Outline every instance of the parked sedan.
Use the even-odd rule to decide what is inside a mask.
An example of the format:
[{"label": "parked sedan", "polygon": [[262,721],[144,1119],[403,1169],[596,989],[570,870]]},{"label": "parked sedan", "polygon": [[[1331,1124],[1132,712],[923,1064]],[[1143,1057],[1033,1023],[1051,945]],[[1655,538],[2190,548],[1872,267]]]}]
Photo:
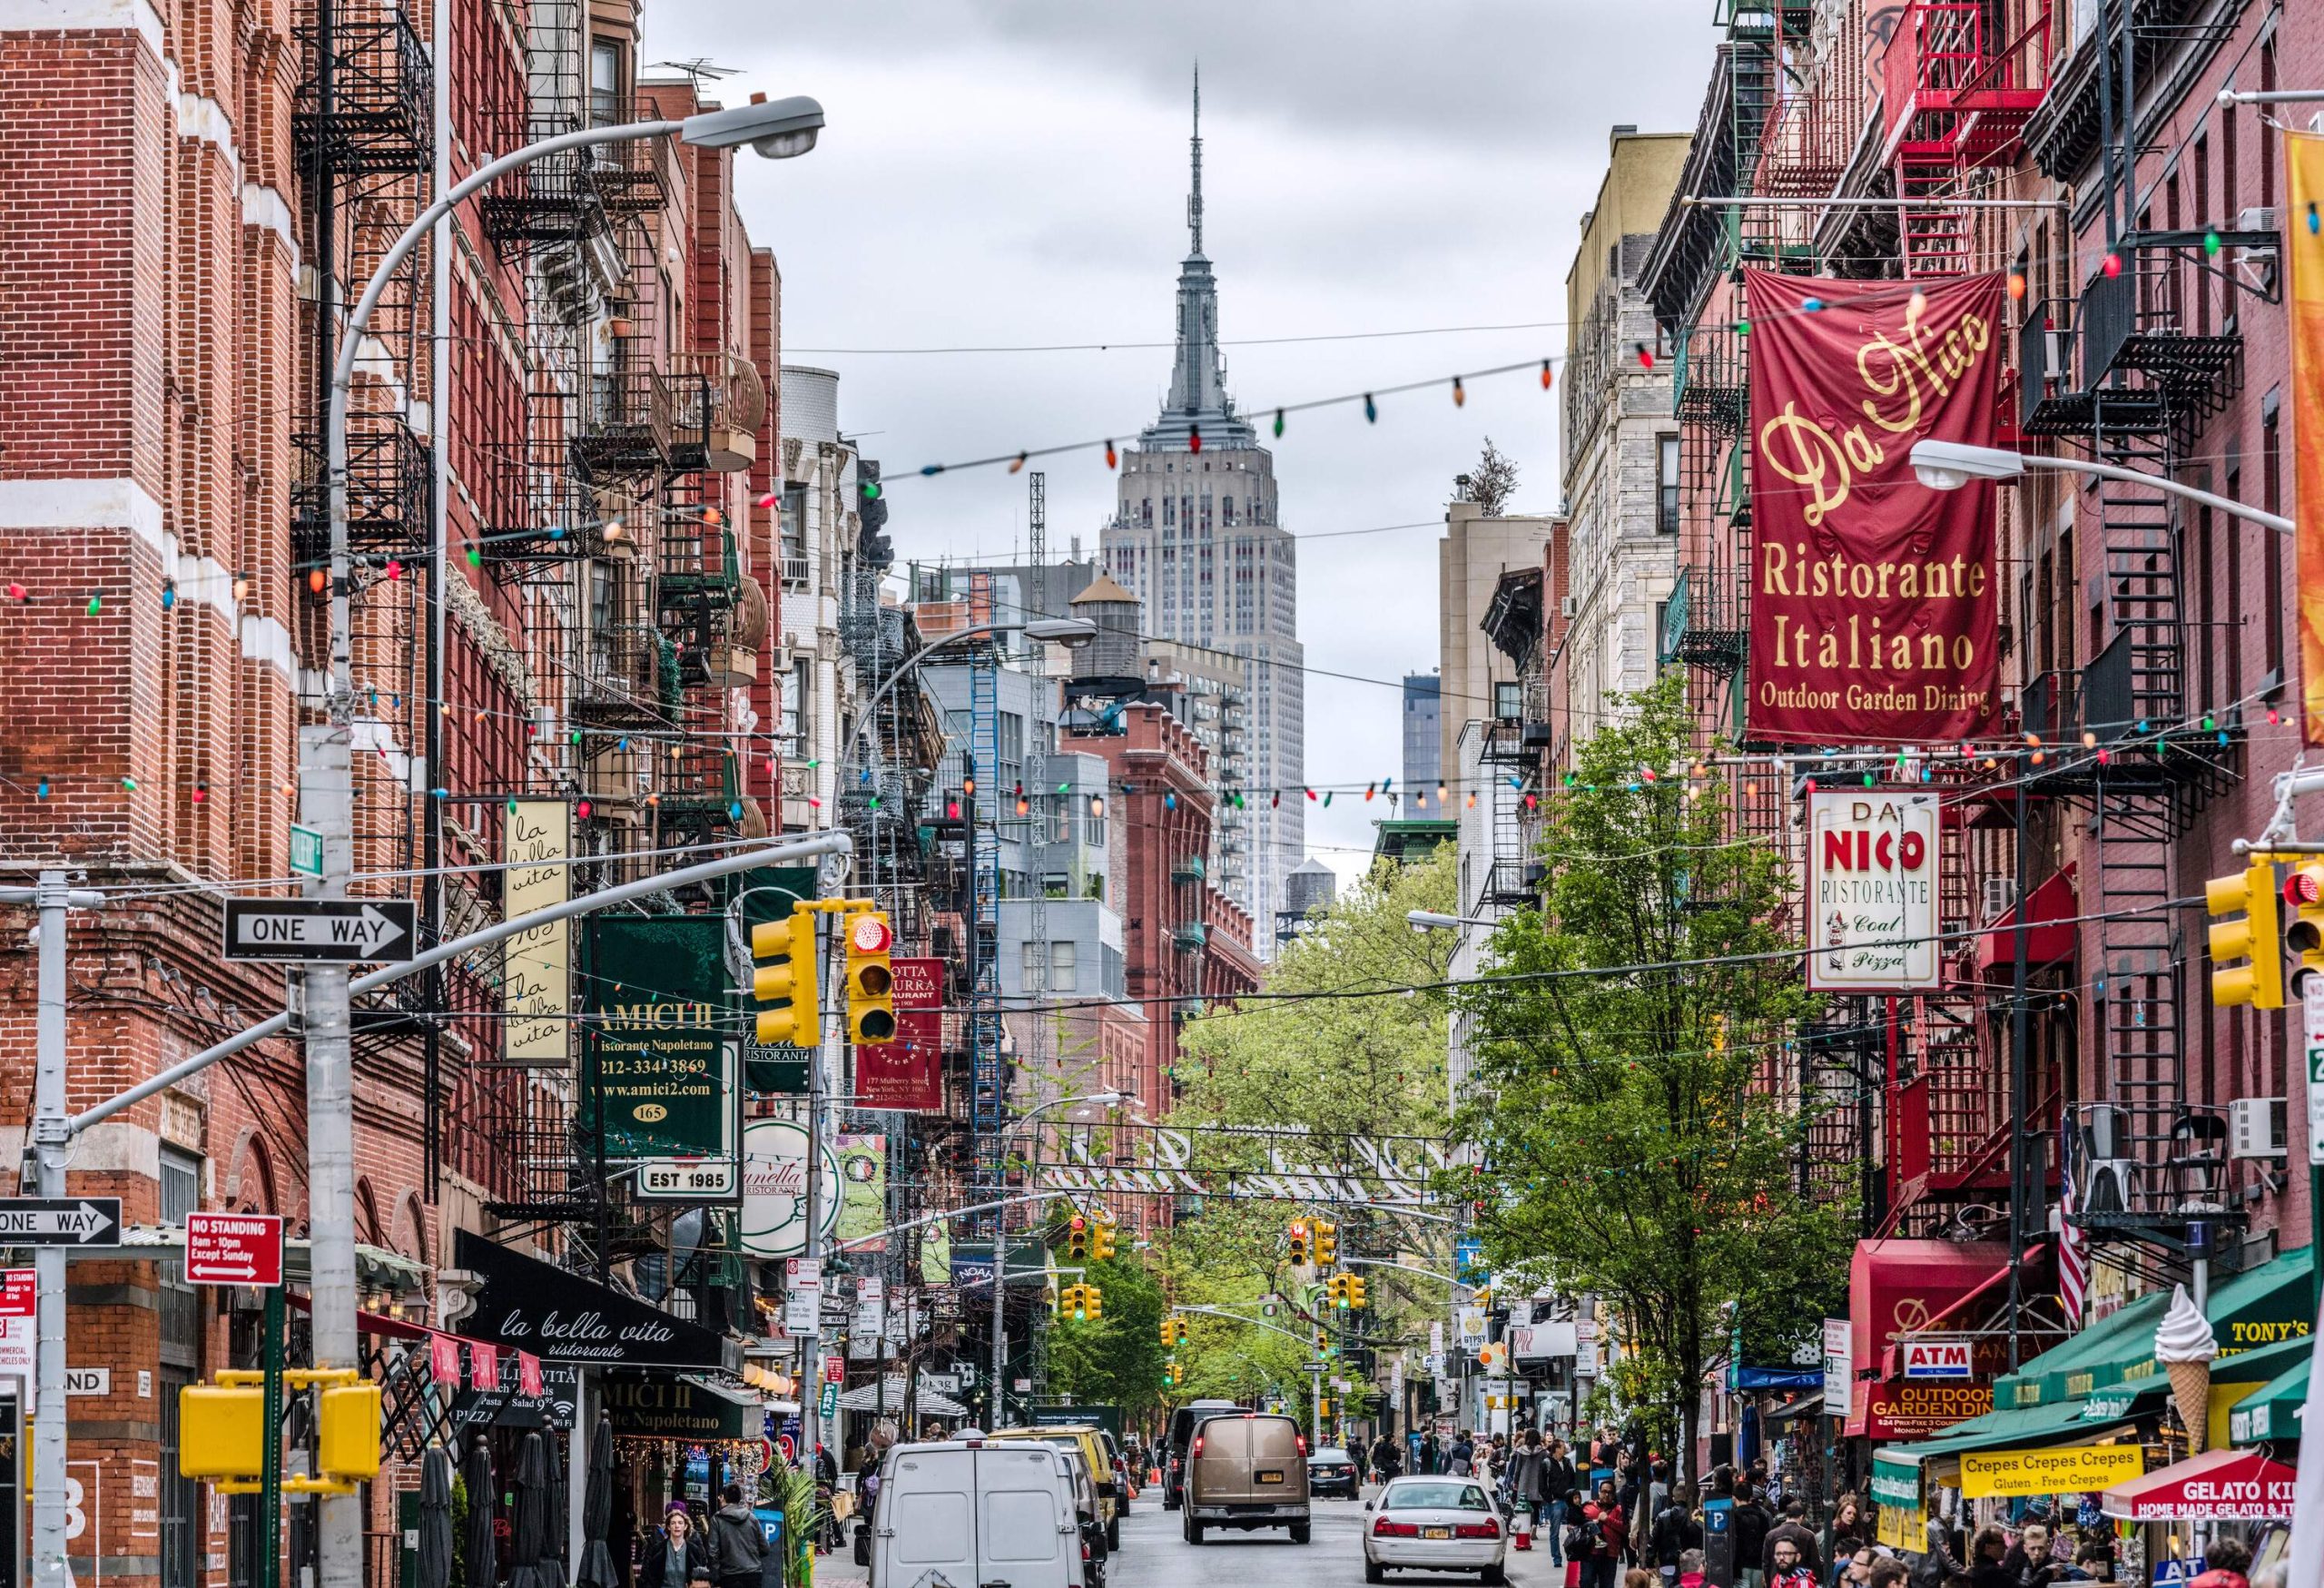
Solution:
[{"label": "parked sedan", "polygon": [[1461,1477],[1415,1475],[1393,1479],[1366,1509],[1373,1515],[1364,1533],[1366,1583],[1383,1583],[1387,1569],[1406,1569],[1439,1573],[1476,1571],[1484,1585],[1504,1584],[1507,1531],[1483,1485]]},{"label": "parked sedan", "polygon": [[1314,1452],[1308,1461],[1309,1490],[1311,1497],[1336,1494],[1353,1501],[1360,1496],[1360,1480],[1354,1462],[1347,1450],[1325,1446]]}]

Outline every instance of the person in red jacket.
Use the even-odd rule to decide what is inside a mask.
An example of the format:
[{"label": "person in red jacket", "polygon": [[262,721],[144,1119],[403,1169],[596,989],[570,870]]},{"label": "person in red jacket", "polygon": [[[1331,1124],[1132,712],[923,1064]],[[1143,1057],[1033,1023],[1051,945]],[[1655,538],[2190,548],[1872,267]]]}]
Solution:
[{"label": "person in red jacket", "polygon": [[2208,1569],[2193,1580],[2189,1588],[2250,1588],[2247,1575],[2250,1563],[2249,1547],[2236,1540],[2223,1538],[2213,1541],[2207,1548],[2205,1557]]}]

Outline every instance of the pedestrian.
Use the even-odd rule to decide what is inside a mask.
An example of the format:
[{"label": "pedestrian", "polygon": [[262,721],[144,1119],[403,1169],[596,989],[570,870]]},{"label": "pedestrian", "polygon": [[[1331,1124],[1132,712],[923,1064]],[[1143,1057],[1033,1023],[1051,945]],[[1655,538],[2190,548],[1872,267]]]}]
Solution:
[{"label": "pedestrian", "polygon": [[1513,1445],[1503,1470],[1501,1489],[1509,1512],[1513,1517],[1521,1514],[1530,1523],[1538,1501],[1537,1482],[1542,1461],[1538,1432],[1528,1429]]},{"label": "pedestrian", "polygon": [[[2011,1545],[2003,1529],[1995,1525],[1987,1525],[1976,1531],[1971,1544],[1968,1571],[1974,1588],[2016,1588],[2014,1577],[2004,1563]],[[2221,1584],[2217,1588],[2237,1588],[2233,1585]]]},{"label": "pedestrian", "polygon": [[1472,1475],[1475,1447],[1467,1430],[1462,1428],[1458,1433],[1447,1454],[1446,1472],[1452,1475],[1464,1476]]},{"label": "pedestrian", "polygon": [[1814,1569],[1802,1555],[1798,1540],[1787,1536],[1771,1538],[1768,1548],[1768,1588],[1816,1588],[1816,1576]]},{"label": "pedestrian", "polygon": [[1881,1551],[1869,1543],[1859,1546],[1843,1561],[1837,1563],[1841,1573],[1839,1581],[1843,1588],[1866,1588],[1874,1565],[1882,1558]]},{"label": "pedestrian", "polygon": [[1867,1575],[1867,1588],[1898,1588],[1907,1581],[1907,1569],[1904,1562],[1894,1556],[1885,1556],[1876,1562]]},{"label": "pedestrian", "polygon": [[1578,1488],[1581,1480],[1563,1440],[1552,1437],[1550,1442],[1538,1484],[1545,1498],[1537,1520],[1543,1524],[1551,1541],[1551,1563],[1563,1563],[1562,1534],[1569,1521],[1568,1496]]},{"label": "pedestrian", "polygon": [[2029,1521],[2023,1529],[2019,1540],[2004,1558],[2004,1569],[2021,1588],[2043,1588],[2065,1579],[2072,1568],[2067,1562],[2056,1558],[2053,1536],[2047,1524]]},{"label": "pedestrian", "polygon": [[1703,1588],[1706,1577],[1706,1556],[1702,1549],[1689,1549],[1681,1553],[1676,1581],[1679,1588]]},{"label": "pedestrian", "polygon": [[672,1504],[666,1514],[665,1526],[656,1537],[649,1541],[639,1573],[640,1588],[681,1588],[691,1582],[694,1570],[708,1567],[708,1554],[703,1540],[693,1529],[692,1518],[682,1504]]},{"label": "pedestrian", "polygon": [[1830,1576],[1836,1583],[1845,1573],[1848,1562],[1860,1547],[1875,1543],[1875,1531],[1857,1495],[1851,1492],[1840,1495],[1820,1541],[1822,1558],[1831,1563]]},{"label": "pedestrian", "polygon": [[1628,1570],[1623,1578],[1623,1588],[1654,1588],[1657,1579],[1644,1568],[1633,1566]]},{"label": "pedestrian", "polygon": [[1397,1476],[1401,1469],[1402,1453],[1395,1440],[1384,1432],[1374,1444],[1371,1456],[1374,1481],[1384,1484]]},{"label": "pedestrian", "polygon": [[1684,1576],[1683,1560],[1689,1554],[1700,1552],[1704,1542],[1702,1526],[1693,1512],[1693,1494],[1689,1484],[1680,1482],[1671,1487],[1666,1503],[1650,1525],[1648,1555],[1665,1584],[1677,1582]]},{"label": "pedestrian", "polygon": [[1768,1536],[1774,1519],[1759,1501],[1756,1488],[1747,1483],[1738,1483],[1729,1527],[1733,1534],[1738,1588],[1762,1588],[1766,1573]]},{"label": "pedestrian", "polygon": [[1925,1533],[1925,1547],[1910,1573],[1911,1588],[1945,1588],[1948,1578],[1956,1574],[1965,1574],[1966,1567],[1952,1553],[1950,1531],[1942,1517],[1933,1515],[1928,1518]]},{"label": "pedestrian", "polygon": [[1619,1500],[1614,1481],[1609,1477],[1600,1482],[1594,1501],[1586,1512],[1590,1515],[1591,1553],[1585,1558],[1581,1588],[1614,1588],[1618,1564],[1627,1547],[1627,1520]]},{"label": "pedestrian", "polygon": [[[713,1517],[708,1531],[709,1563],[717,1588],[757,1588],[763,1573],[765,1539],[752,1508],[744,1501],[741,1484],[730,1482],[723,1491],[724,1503]],[[876,1470],[876,1457],[869,1457],[871,1463]]]},{"label": "pedestrian", "polygon": [[2111,1583],[2113,1579],[2113,1552],[2107,1544],[2094,1538],[2084,1540],[2077,1550],[2073,1564],[2064,1581]]},{"label": "pedestrian", "polygon": [[2189,1588],[2250,1588],[2248,1573],[2251,1561],[2250,1548],[2238,1539],[2213,1538],[2206,1548],[2205,1558],[2208,1569],[2194,1579]]},{"label": "pedestrian", "polygon": [[1774,1550],[1778,1541],[1787,1541],[1793,1544],[1800,1565],[1807,1570],[1812,1588],[1820,1577],[1822,1568],[1817,1536],[1804,1524],[1805,1507],[1802,1500],[1795,1494],[1783,1502],[1779,1517],[1767,1535],[1765,1565],[1772,1577],[1775,1568]]},{"label": "pedestrian", "polygon": [[1441,1471],[1439,1445],[1432,1428],[1422,1435],[1418,1459],[1414,1471],[1419,1474],[1436,1475]]}]

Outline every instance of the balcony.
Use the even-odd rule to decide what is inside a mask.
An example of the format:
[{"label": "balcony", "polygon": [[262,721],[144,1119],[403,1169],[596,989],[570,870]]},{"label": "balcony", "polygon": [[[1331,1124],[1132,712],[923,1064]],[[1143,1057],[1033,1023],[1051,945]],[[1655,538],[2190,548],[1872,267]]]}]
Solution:
[{"label": "balcony", "polygon": [[1747,574],[1745,567],[1724,567],[1716,563],[1680,568],[1666,607],[1659,648],[1663,661],[1676,660],[1727,679],[1740,671],[1748,653],[1748,624]]},{"label": "balcony", "polygon": [[574,423],[572,450],[575,462],[593,481],[658,472],[668,466],[675,426],[672,390],[665,375],[645,355],[642,345],[624,346],[612,368],[585,373]]},{"label": "balcony", "polygon": [[1200,953],[1207,944],[1208,929],[1205,923],[1196,922],[1180,923],[1173,931],[1173,942],[1178,952],[1185,953]]},{"label": "balcony", "polygon": [[[604,211],[610,215],[639,215],[663,208],[675,183],[670,168],[671,139],[658,138],[596,145],[585,150],[584,175]],[[609,95],[592,104],[592,120],[601,124],[654,118],[650,106],[623,106]]]},{"label": "balcony", "polygon": [[663,834],[688,834],[738,825],[751,809],[741,802],[737,765],[734,755],[722,745],[689,739],[666,746],[661,787],[656,803]]},{"label": "balcony", "polygon": [[668,641],[655,630],[644,625],[625,625],[588,635],[570,679],[567,711],[576,726],[641,730],[665,719],[667,711],[659,688]]},{"label": "balcony", "polygon": [[1688,334],[1679,346],[1673,370],[1674,415],[1683,422],[1703,425],[1716,433],[1730,436],[1740,434],[1748,416],[1747,356],[1742,339],[1731,327],[1698,328]]},{"label": "balcony", "polygon": [[1170,875],[1173,883],[1184,885],[1202,883],[1206,877],[1206,863],[1204,856],[1198,853],[1179,857],[1172,865]]},{"label": "balcony", "polygon": [[[486,234],[507,258],[520,257],[539,247],[576,242],[606,232],[609,222],[592,170],[596,157],[593,149],[568,149],[537,160],[493,182],[478,198],[478,213]],[[514,149],[545,137],[575,130],[570,117],[517,113],[498,116],[487,133],[495,149]]]},{"label": "balcony", "polygon": [[[427,445],[397,412],[356,412],[349,418],[347,490],[350,550],[358,556],[412,556],[424,549],[429,538],[430,453]],[[307,432],[294,438],[299,472],[291,492],[291,538],[294,563],[315,566],[329,556],[330,526],[323,438]]]},{"label": "balcony", "polygon": [[765,417],[765,387],[753,365],[723,353],[688,352],[673,356],[669,378],[673,390],[673,434],[669,467],[679,471],[702,469],[730,473],[749,469],[757,460],[755,431]]},{"label": "balcony", "polygon": [[429,56],[407,8],[397,0],[328,0],[332,56],[332,105],[326,114],[318,92],[320,76],[311,61],[321,44],[320,18],[312,4],[301,7],[293,31],[309,54],[310,64],[299,74],[292,114],[294,135],[301,153],[326,153],[334,170],[341,173],[424,174],[432,168],[434,87]]}]

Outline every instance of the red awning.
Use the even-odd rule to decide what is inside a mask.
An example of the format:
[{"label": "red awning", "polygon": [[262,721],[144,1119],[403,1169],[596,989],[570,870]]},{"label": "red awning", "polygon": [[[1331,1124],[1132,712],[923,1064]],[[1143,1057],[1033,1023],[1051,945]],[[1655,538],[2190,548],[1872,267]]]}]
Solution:
[{"label": "red awning", "polygon": [[[425,1339],[438,1332],[398,1319],[358,1309],[357,1317],[359,1332],[379,1337],[409,1340]],[[301,1310],[311,1310],[311,1298],[304,1293],[286,1290],[286,1299],[290,1305]]]},{"label": "red awning", "polygon": [[[2027,951],[2029,967],[2041,967],[2073,957],[2077,933],[2072,922],[2078,912],[2073,865],[2069,864],[2035,888],[2031,894]],[[2004,912],[1976,941],[1976,964],[1982,973],[2014,963],[2017,912],[2015,907]]]},{"label": "red awning", "polygon": [[2266,1458],[2259,1450],[2216,1449],[2160,1469],[2104,1492],[2101,1509],[2105,1515],[2138,1523],[2154,1522],[2291,1519],[2298,1475],[2293,1467]]},{"label": "red awning", "polygon": [[1960,1298],[1980,1290],[2007,1270],[2010,1253],[2006,1242],[1963,1243],[1932,1239],[1894,1238],[1858,1241],[1852,1259],[1850,1283],[1851,1360],[1857,1376],[1849,1413],[1848,1436],[1862,1435],[1872,1376],[1884,1372],[1885,1358],[1898,1335],[1925,1328],[1932,1318],[1950,1310]]}]

